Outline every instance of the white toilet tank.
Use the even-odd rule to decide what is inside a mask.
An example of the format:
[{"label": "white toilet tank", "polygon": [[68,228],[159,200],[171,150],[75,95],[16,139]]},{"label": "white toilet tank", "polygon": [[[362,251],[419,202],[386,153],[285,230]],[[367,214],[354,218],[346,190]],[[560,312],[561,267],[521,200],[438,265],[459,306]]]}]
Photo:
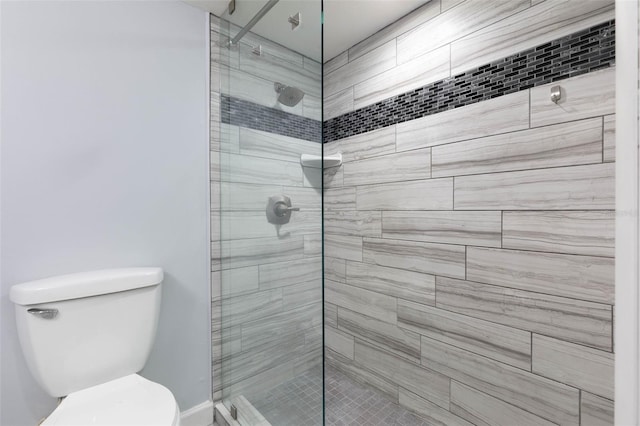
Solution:
[{"label": "white toilet tank", "polygon": [[44,279],[15,285],[10,289],[10,298],[15,305],[18,335],[26,361],[34,377],[48,394],[55,397],[65,396],[77,391],[138,372],[143,368],[150,352],[156,332],[160,305],[163,274],[162,268],[129,268],[87,272]]}]

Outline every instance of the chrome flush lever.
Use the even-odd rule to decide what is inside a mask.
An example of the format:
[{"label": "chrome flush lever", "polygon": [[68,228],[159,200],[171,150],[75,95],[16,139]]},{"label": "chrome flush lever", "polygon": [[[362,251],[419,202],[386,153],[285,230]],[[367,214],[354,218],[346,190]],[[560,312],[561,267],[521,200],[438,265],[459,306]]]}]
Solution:
[{"label": "chrome flush lever", "polygon": [[59,311],[56,309],[47,309],[31,308],[27,310],[27,312],[43,319],[53,319],[58,315]]}]

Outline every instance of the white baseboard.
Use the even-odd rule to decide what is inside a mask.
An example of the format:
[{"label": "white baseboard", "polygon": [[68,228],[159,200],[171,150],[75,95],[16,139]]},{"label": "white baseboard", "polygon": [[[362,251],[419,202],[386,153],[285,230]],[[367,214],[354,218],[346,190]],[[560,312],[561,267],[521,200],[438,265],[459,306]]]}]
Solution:
[{"label": "white baseboard", "polygon": [[214,414],[214,406],[213,402],[209,400],[181,412],[180,426],[209,426],[213,424]]}]

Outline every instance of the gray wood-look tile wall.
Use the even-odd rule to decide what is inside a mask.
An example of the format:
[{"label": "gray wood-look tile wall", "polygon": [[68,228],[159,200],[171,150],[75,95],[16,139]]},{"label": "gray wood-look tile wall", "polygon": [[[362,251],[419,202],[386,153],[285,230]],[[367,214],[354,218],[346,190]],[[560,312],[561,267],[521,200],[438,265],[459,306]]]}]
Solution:
[{"label": "gray wood-look tile wall", "polygon": [[[219,47],[221,34],[228,30],[212,15],[211,24],[212,79],[211,84],[211,175],[212,311],[213,399],[221,400],[223,385],[225,398],[242,395],[250,400],[255,395],[322,363],[322,323],[321,194],[318,171],[305,171],[300,165],[300,154],[321,154],[321,144],[266,132],[219,123],[219,94],[225,94],[265,106],[320,120],[321,64],[249,32],[236,50]],[[280,194],[288,195],[301,211],[293,214],[290,223],[280,226],[268,224],[265,213],[268,197]],[[304,101],[293,107],[276,105],[275,81],[298,86],[306,92]],[[263,56],[252,55],[250,46],[262,45]],[[372,217],[371,226],[381,228],[380,212],[376,221]],[[358,231],[359,217],[349,223]],[[340,339],[338,332],[333,332],[332,342]],[[339,248],[345,242],[337,235]],[[335,348],[342,351],[343,345],[336,344]]]},{"label": "gray wood-look tile wall", "polygon": [[[343,152],[343,167],[325,172],[325,293],[326,362],[353,378],[381,390],[398,403],[437,425],[544,425],[613,424],[614,165],[615,158],[614,69],[610,68],[559,81],[564,97],[558,104],[551,102],[549,84],[325,144],[325,153]],[[325,120],[400,93],[614,18],[614,0],[574,1],[542,1],[434,0],[325,64]]]}]

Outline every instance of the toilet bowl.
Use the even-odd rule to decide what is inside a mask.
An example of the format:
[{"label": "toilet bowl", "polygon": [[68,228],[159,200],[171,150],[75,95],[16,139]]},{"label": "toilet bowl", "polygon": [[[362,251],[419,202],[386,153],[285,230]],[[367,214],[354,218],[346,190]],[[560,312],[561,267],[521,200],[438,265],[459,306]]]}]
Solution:
[{"label": "toilet bowl", "polygon": [[137,374],[144,367],[154,341],[158,321],[163,273],[161,268],[128,268],[87,272],[44,279],[15,285],[10,289],[10,298],[15,305],[16,321],[20,343],[29,369],[40,386],[52,397],[63,397],[60,404],[41,424],[49,426],[145,426],[179,426],[179,408],[173,395],[168,389]]}]

